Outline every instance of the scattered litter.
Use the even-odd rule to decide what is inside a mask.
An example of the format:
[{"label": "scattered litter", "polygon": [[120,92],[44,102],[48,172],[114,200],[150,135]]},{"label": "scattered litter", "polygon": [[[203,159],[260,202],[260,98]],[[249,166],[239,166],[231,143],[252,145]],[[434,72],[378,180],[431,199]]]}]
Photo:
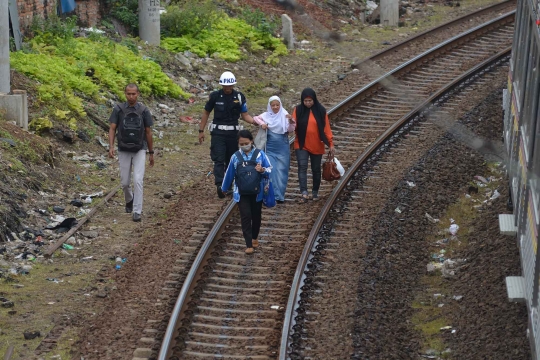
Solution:
[{"label": "scattered litter", "polygon": [[83,206],[83,202],[79,199],[75,199],[71,200],[70,204],[77,207],[81,207]]},{"label": "scattered litter", "polygon": [[65,208],[60,206],[53,206],[53,211],[58,214],[63,213],[65,210]]},{"label": "scattered litter", "polygon": [[58,284],[59,283],[63,282],[63,280],[60,280],[56,278],[48,278],[45,280],[53,282]]},{"label": "scattered litter", "polygon": [[83,202],[87,204],[91,204],[92,202],[92,198],[90,197],[86,197]]},{"label": "scattered litter", "polygon": [[462,300],[463,296],[464,295],[455,295],[451,298],[454,300],[458,301]]},{"label": "scattered litter", "polygon": [[159,131],[158,137],[159,139],[163,139],[164,135],[163,131]]},{"label": "scattered litter", "polygon": [[25,332],[23,333],[25,340],[31,340],[37,337],[41,337],[41,335],[39,331],[35,331],[33,332]]},{"label": "scattered litter", "polygon": [[444,303],[442,303],[437,305],[439,306],[437,307],[442,308],[444,305]]},{"label": "scattered litter", "polygon": [[490,198],[490,200],[494,200],[498,198],[498,196],[499,198],[501,194],[496,190],[495,190],[493,194]]},{"label": "scattered litter", "polygon": [[122,269],[121,268],[121,265],[117,264],[116,266],[115,264],[115,269],[118,270]]},{"label": "scattered litter", "polygon": [[455,334],[457,330],[455,329],[454,329],[450,332],[453,334]]},{"label": "scattered litter", "polygon": [[90,197],[91,198],[98,197],[102,197],[104,194],[103,190],[98,192],[94,193],[86,195],[87,194],[80,194],[81,199],[82,198],[86,198]]},{"label": "scattered litter", "polygon": [[440,330],[444,331],[445,330],[451,330],[452,328],[452,326],[443,326],[445,327],[441,327]]},{"label": "scattered litter", "polygon": [[96,137],[96,139],[100,145],[106,149],[108,152],[109,148],[109,144],[100,137],[98,137],[100,136]]},{"label": "scattered litter", "polygon": [[485,178],[481,176],[477,176],[479,175],[473,177],[475,178],[475,179],[480,181],[485,184],[489,183],[489,181]]},{"label": "scattered litter", "polygon": [[0,138],[0,142],[1,141],[8,143],[11,147],[16,147],[16,144],[14,140],[5,138]]},{"label": "scattered litter", "polygon": [[401,214],[402,212],[402,211],[398,206],[395,210],[395,212]]},{"label": "scattered litter", "polygon": [[449,240],[448,238],[446,238],[436,241],[436,244],[440,245],[444,245],[448,244]]},{"label": "scattered litter", "polygon": [[440,220],[432,217],[431,215],[426,212],[425,215],[425,216],[428,220],[429,221],[432,223],[436,223],[440,222]]},{"label": "scattered litter", "polygon": [[478,187],[472,186],[473,185],[469,186],[468,190],[468,194],[477,194],[478,192]]},{"label": "scattered litter", "polygon": [[435,297],[433,298],[438,298],[444,296],[442,294],[438,293],[437,293],[433,295]]},{"label": "scattered litter", "polygon": [[452,218],[449,219],[449,220],[451,224],[454,224],[455,222],[456,221]]},{"label": "scattered litter", "polygon": [[104,34],[105,32],[105,31],[92,27],[88,27],[90,28],[85,28],[81,29],[87,32],[90,32],[98,34]]},{"label": "scattered litter", "polygon": [[81,258],[81,261],[88,261],[93,259],[93,256],[89,256]]},{"label": "scattered litter", "polygon": [[69,250],[73,250],[74,248],[73,246],[65,243],[62,245],[63,250],[64,249]]},{"label": "scattered litter", "polygon": [[456,235],[459,229],[459,225],[455,224],[452,224],[449,228],[449,233],[452,235]]},{"label": "scattered litter", "polygon": [[100,170],[106,169],[108,165],[107,164],[106,162],[101,161],[97,161],[96,163],[96,167]]},{"label": "scattered litter", "polygon": [[50,305],[54,305],[56,303],[54,302],[49,302],[46,304]]},{"label": "scattered litter", "polygon": [[271,309],[278,310],[282,309],[284,308],[277,305],[273,305],[272,307],[271,305]]},{"label": "scattered litter", "polygon": [[192,124],[197,124],[199,121],[193,118],[194,117],[186,116],[180,116],[180,121],[185,123]]},{"label": "scattered litter", "polygon": [[413,187],[415,187],[416,186],[414,182],[412,182],[406,181],[407,185],[412,188]]}]

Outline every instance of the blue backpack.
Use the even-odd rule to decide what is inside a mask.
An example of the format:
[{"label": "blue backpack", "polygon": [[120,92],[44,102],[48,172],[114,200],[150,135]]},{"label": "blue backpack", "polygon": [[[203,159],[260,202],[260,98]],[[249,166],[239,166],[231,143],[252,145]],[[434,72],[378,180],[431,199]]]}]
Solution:
[{"label": "blue backpack", "polygon": [[261,179],[262,175],[254,169],[258,164],[256,160],[260,152],[260,149],[255,149],[250,159],[245,161],[240,151],[234,152],[238,159],[238,163],[236,168],[235,181],[240,195],[252,195],[260,193]]}]

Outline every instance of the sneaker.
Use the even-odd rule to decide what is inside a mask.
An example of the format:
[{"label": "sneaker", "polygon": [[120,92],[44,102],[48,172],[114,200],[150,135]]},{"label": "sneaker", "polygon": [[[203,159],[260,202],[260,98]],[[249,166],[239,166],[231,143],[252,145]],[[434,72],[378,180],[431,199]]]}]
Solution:
[{"label": "sneaker", "polygon": [[319,200],[318,191],[313,191],[312,194],[312,199],[313,201],[317,201]]},{"label": "sneaker", "polygon": [[252,246],[253,248],[257,248],[259,245],[259,241],[257,240],[252,240]]},{"label": "sneaker", "polygon": [[254,251],[254,249],[252,248],[246,248],[245,251],[246,254],[252,254]]},{"label": "sneaker", "polygon": [[141,214],[135,213],[133,213],[133,221],[136,222],[140,222],[141,220]]},{"label": "sneaker", "polygon": [[225,198],[225,195],[222,190],[220,185],[217,185],[217,193],[218,197],[222,199],[223,198]]},{"label": "sneaker", "polygon": [[126,213],[131,213],[133,210],[133,198],[130,202],[126,203],[125,208]]},{"label": "sneaker", "polygon": [[284,204],[285,202],[285,200],[277,200],[275,201],[279,204]]}]

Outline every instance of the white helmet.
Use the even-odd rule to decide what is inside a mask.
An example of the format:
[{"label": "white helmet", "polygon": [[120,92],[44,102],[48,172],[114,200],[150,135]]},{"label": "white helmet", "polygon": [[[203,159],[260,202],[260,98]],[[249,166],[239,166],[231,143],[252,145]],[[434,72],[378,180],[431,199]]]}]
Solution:
[{"label": "white helmet", "polygon": [[224,85],[226,86],[230,85],[234,85],[237,83],[234,75],[232,72],[226,71],[220,76],[219,83],[220,85]]}]

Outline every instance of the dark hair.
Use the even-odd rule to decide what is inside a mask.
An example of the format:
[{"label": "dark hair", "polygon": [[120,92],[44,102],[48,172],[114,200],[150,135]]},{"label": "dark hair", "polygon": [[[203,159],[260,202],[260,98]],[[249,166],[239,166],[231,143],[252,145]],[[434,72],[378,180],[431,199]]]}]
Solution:
[{"label": "dark hair", "polygon": [[241,138],[247,138],[252,141],[254,140],[252,133],[248,130],[240,130],[238,133],[237,137],[237,141]]},{"label": "dark hair", "polygon": [[128,88],[136,88],[137,92],[139,92],[139,88],[137,84],[133,83],[130,83],[125,86],[124,92],[126,92]]}]

